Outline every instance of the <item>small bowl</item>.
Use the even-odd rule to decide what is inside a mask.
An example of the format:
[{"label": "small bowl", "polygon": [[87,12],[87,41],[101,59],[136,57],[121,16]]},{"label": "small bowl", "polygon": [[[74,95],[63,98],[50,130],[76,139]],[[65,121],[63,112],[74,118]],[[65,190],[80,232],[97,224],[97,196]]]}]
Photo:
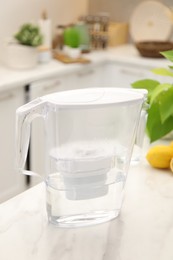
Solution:
[{"label": "small bowl", "polygon": [[165,41],[144,41],[140,42],[136,42],[135,45],[139,52],[141,56],[145,57],[156,58],[164,58],[162,57],[164,56],[159,53],[163,51],[172,50],[173,48],[173,42]]}]

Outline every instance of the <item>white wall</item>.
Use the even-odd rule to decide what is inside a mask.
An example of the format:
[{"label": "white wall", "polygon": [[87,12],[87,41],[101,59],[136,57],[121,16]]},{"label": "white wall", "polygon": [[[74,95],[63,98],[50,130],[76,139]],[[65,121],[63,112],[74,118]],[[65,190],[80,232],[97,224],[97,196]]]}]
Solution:
[{"label": "white wall", "polygon": [[20,25],[26,22],[37,22],[43,9],[46,9],[50,18],[52,19],[53,30],[54,32],[55,25],[60,24],[64,24],[69,23],[75,21],[79,16],[87,13],[88,9],[88,0],[0,0],[0,39],[4,38],[8,38],[15,33],[18,29]]},{"label": "white wall", "polygon": [[[131,15],[135,7],[136,6],[140,3],[145,1],[147,0],[89,0],[89,12],[93,14],[95,14],[99,12],[107,12],[110,14],[110,18],[114,21],[123,21],[128,22]],[[173,0],[154,0],[160,2],[170,7],[173,7]]]}]

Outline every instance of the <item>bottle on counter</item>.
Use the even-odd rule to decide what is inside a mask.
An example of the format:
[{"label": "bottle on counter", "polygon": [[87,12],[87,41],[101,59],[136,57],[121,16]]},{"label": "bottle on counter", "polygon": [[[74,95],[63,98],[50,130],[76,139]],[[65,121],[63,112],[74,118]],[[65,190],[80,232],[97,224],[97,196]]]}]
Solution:
[{"label": "bottle on counter", "polygon": [[63,34],[64,36],[64,32],[65,26],[63,25],[58,25],[56,29],[56,32],[54,38],[52,42],[52,47],[54,50],[61,51],[63,50],[64,42],[64,38]]},{"label": "bottle on counter", "polygon": [[43,36],[43,41],[42,45],[38,48],[39,52],[39,62],[42,63],[46,63],[50,61],[52,57],[52,52],[51,54],[52,46],[52,41],[51,24],[51,20],[48,18],[47,13],[45,10],[42,13],[41,18],[38,23],[40,28],[40,30]]},{"label": "bottle on counter", "polygon": [[44,10],[41,15],[41,18],[38,23],[39,23],[40,30],[43,36],[43,44],[42,44],[43,46],[48,48],[51,49],[52,47],[52,43],[51,26],[51,21],[48,17],[47,14],[48,13]]},{"label": "bottle on counter", "polygon": [[90,38],[89,29],[87,24],[81,21],[75,25],[76,31],[78,32],[79,38],[79,45],[82,53],[88,53],[90,50]]}]

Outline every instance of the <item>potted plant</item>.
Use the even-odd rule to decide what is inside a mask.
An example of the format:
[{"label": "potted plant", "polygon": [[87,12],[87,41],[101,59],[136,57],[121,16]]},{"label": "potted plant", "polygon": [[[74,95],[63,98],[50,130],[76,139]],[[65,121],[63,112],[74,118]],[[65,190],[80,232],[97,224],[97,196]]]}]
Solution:
[{"label": "potted plant", "polygon": [[64,42],[64,50],[67,55],[74,59],[79,57],[81,53],[80,46],[80,39],[78,29],[77,31],[76,26],[72,25],[68,27],[64,30],[64,36],[63,34]]},{"label": "potted plant", "polygon": [[42,44],[43,38],[40,32],[40,30],[38,26],[29,23],[27,24],[22,25],[18,32],[14,35],[14,40],[8,44],[7,49],[7,53],[8,57],[7,58],[7,62],[10,67],[21,69],[31,68],[37,65],[38,61],[38,52],[37,47]]},{"label": "potted plant", "polygon": [[[148,100],[149,106],[146,127],[146,131],[151,143],[152,142],[157,141],[172,132],[173,128],[173,82],[167,83],[162,83],[156,80],[150,79],[144,79],[134,82],[131,86],[136,89],[141,88],[148,90]],[[168,68],[157,68],[152,70],[153,73],[165,76],[173,77],[173,66],[169,65]],[[168,51],[160,52],[167,60],[173,62],[173,49]]]}]

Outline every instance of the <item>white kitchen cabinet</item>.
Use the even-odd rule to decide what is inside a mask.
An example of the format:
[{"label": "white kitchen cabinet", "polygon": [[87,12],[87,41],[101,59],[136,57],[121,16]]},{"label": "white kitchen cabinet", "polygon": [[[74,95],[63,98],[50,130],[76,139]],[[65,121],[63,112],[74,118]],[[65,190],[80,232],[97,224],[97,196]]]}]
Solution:
[{"label": "white kitchen cabinet", "polygon": [[78,71],[74,73],[71,81],[70,84],[71,89],[82,88],[87,88],[102,87],[104,86],[102,81],[103,67],[104,69],[102,62],[101,64],[93,65],[92,64],[86,65],[83,67]]},{"label": "white kitchen cabinet", "polygon": [[1,121],[0,128],[0,203],[16,195],[21,192],[25,189],[25,179],[23,175],[18,174],[15,168],[15,115],[16,109],[24,103],[24,91],[23,87],[19,87],[11,90],[1,91],[0,94],[0,123]]},{"label": "white kitchen cabinet", "polygon": [[145,68],[146,67],[139,66],[132,64],[121,63],[115,62],[109,62],[104,65],[104,68],[102,76],[102,83],[104,86],[105,87],[121,87],[126,88],[131,87],[131,84],[136,81],[139,80],[147,78],[153,78],[154,76],[149,69]]},{"label": "white kitchen cabinet", "polygon": [[38,97],[49,94],[53,92],[61,91],[66,90],[68,89],[69,75],[63,74],[65,75],[56,76],[42,80],[39,80],[34,82],[30,84],[30,100],[32,100]]}]

